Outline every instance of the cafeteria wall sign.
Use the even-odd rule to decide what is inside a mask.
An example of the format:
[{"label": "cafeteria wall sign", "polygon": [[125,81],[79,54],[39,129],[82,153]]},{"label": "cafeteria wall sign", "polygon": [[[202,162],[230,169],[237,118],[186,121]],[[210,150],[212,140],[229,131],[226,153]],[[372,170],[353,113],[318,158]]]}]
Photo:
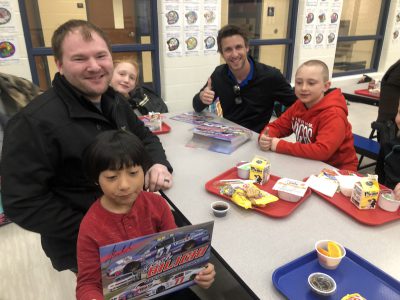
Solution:
[{"label": "cafeteria wall sign", "polygon": [[16,27],[14,23],[14,16],[13,11],[11,5],[9,1],[0,0],[0,32],[4,33],[7,32],[16,32]]},{"label": "cafeteria wall sign", "polygon": [[220,0],[163,0],[161,6],[161,11],[163,25],[165,29],[164,42],[165,46],[165,53],[167,57],[193,56],[217,54],[216,39],[217,33],[219,29],[220,17]]}]

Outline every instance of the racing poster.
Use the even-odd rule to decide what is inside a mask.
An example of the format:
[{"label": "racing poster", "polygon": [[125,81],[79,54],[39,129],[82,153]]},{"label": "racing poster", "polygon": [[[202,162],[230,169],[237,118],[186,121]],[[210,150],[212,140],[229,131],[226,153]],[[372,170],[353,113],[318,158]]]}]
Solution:
[{"label": "racing poster", "polygon": [[205,223],[182,227],[176,229],[150,235],[105,246],[100,248],[100,254],[103,292],[105,300],[150,299],[168,294],[193,285],[195,276],[203,269],[209,260],[211,252],[211,241],[214,221]]}]

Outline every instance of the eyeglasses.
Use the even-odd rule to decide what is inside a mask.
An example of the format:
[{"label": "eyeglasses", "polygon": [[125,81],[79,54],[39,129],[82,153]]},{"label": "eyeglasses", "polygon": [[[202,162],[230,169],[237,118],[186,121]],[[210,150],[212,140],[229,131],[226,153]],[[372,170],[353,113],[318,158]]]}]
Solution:
[{"label": "eyeglasses", "polygon": [[234,100],[236,105],[238,105],[242,103],[243,102],[241,97],[240,94],[240,90],[241,90],[239,85],[238,84],[233,86],[233,91],[235,95],[235,99]]}]

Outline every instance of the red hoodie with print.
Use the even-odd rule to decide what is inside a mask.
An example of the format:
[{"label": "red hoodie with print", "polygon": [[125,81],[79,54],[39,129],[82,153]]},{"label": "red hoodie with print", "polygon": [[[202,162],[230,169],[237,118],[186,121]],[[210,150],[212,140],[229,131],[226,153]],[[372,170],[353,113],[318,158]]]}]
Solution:
[{"label": "red hoodie with print", "polygon": [[276,148],[276,152],[322,161],[335,167],[341,169],[356,171],[358,162],[354,146],[351,124],[347,120],[348,111],[345,99],[340,89],[336,89],[326,94],[318,103],[309,109],[298,99],[283,115],[265,127],[260,134],[260,136],[264,133],[267,127],[269,128],[269,136],[279,138],[286,137],[295,132],[296,140],[295,144],[284,140],[280,140]]}]

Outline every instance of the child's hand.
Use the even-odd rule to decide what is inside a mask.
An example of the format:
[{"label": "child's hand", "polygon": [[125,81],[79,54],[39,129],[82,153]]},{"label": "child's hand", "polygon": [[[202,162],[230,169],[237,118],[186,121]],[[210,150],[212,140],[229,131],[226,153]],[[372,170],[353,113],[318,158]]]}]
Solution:
[{"label": "child's hand", "polygon": [[394,195],[396,200],[400,200],[400,183],[399,183],[395,186],[394,191]]},{"label": "child's hand", "polygon": [[200,287],[204,289],[208,289],[212,284],[214,282],[216,273],[215,270],[214,265],[210,263],[208,263],[204,269],[196,275],[195,280],[194,280]]},{"label": "child's hand", "polygon": [[278,144],[280,140],[279,138],[272,138],[271,145],[271,151],[274,151],[275,153]]},{"label": "child's hand", "polygon": [[266,129],[260,137],[259,142],[260,149],[264,151],[267,151],[271,149],[271,145],[272,139],[273,138],[269,137],[269,128],[267,127]]}]

